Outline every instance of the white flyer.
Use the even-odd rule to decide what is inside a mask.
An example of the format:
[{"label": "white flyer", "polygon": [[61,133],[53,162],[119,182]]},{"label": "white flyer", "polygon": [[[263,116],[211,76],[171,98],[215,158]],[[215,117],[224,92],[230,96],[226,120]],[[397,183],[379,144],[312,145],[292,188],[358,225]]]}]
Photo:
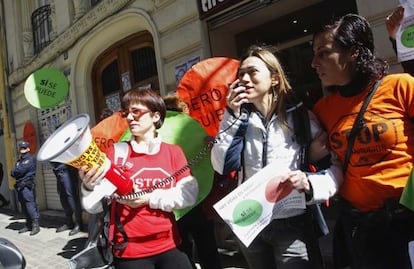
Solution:
[{"label": "white flyer", "polygon": [[279,168],[276,162],[266,166],[218,202],[213,206],[222,219],[227,223],[238,238],[239,238],[247,248],[254,239],[270,222],[273,218],[282,218],[286,217],[286,212],[295,209],[301,210],[306,208],[305,197],[304,193],[300,193],[292,189],[289,183],[281,183],[279,178],[288,171]]},{"label": "white flyer", "polygon": [[409,60],[414,59],[414,0],[400,0],[400,4],[404,7],[404,16],[400,26],[396,34],[396,43],[398,59],[399,62],[405,61]]}]

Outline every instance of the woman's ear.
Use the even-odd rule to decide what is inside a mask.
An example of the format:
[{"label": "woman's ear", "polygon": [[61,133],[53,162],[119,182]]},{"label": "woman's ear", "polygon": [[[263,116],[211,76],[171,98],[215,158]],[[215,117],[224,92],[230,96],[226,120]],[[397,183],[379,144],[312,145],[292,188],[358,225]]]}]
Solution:
[{"label": "woman's ear", "polygon": [[152,116],[153,120],[153,122],[157,122],[161,117],[160,113],[157,111],[158,112],[154,112]]},{"label": "woman's ear", "polygon": [[271,80],[272,80],[271,84],[273,87],[279,84],[279,77],[277,75],[273,74]]},{"label": "woman's ear", "polygon": [[159,112],[157,111],[158,112],[154,112],[152,116],[152,118],[154,125],[157,128],[155,129],[159,129],[162,125],[163,123],[161,121],[161,116]]}]

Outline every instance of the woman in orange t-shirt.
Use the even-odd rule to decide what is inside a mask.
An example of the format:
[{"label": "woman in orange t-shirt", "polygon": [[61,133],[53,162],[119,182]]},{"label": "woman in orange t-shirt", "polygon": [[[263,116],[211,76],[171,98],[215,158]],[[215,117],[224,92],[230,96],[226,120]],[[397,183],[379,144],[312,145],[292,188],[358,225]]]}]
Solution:
[{"label": "woman in orange t-shirt", "polygon": [[314,58],[311,65],[316,71],[323,85],[331,93],[315,105],[314,111],[328,132],[330,146],[345,168],[344,161],[348,145],[348,136],[364,100],[376,81],[380,80],[378,87],[364,114],[355,138],[343,183],[339,190],[339,194],[342,199],[339,216],[334,233],[334,256],[336,268],[342,268],[348,266],[352,268],[411,268],[408,251],[408,242],[414,239],[414,213],[400,204],[399,200],[413,166],[414,146],[414,78],[407,74],[386,75],[388,68],[387,64],[374,56],[374,45],[372,31],[366,19],[358,15],[348,14],[337,20],[324,26],[314,34],[313,43]]}]

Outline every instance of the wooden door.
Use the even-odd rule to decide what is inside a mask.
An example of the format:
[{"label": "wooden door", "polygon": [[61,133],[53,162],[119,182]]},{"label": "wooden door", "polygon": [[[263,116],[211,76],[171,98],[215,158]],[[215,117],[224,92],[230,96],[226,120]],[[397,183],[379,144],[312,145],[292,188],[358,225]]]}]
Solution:
[{"label": "wooden door", "polygon": [[109,108],[113,111],[119,110],[120,106],[120,99],[124,93],[133,88],[148,87],[159,90],[159,84],[155,54],[152,36],[148,32],[144,31],[133,35],[117,42],[102,53],[97,59],[94,64],[92,75],[93,86],[94,106],[97,123],[101,115],[105,108]]}]

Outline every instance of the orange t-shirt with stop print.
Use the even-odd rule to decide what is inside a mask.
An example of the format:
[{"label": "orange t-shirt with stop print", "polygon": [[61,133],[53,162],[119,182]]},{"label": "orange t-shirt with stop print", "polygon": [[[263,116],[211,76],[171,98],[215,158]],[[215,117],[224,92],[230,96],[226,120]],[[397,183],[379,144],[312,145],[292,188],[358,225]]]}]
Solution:
[{"label": "orange t-shirt with stop print", "polygon": [[[391,198],[399,199],[413,165],[414,147],[414,78],[407,74],[393,74],[383,78],[381,83],[369,104],[363,116],[364,124],[357,134],[343,184],[340,188],[339,193],[356,208],[362,211],[375,210],[381,208],[386,200]],[[347,138],[364,100],[370,89],[369,87],[354,97],[342,97],[338,91],[321,99],[315,106],[314,111],[327,131],[331,149],[343,163],[347,147]]]}]

